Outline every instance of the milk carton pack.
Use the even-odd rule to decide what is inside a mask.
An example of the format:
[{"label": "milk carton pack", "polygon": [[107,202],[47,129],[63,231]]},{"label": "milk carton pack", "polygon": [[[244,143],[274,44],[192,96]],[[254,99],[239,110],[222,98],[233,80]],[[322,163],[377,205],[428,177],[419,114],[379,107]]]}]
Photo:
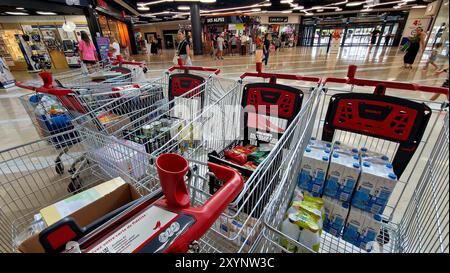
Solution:
[{"label": "milk carton pack", "polygon": [[373,246],[373,242],[375,242],[379,233],[381,229],[381,219],[380,215],[376,214],[375,215],[362,210],[356,208],[352,206],[350,210],[344,230],[343,235],[343,239],[348,242],[362,249],[367,251],[371,251]]},{"label": "milk carton pack", "polygon": [[324,186],[330,157],[331,149],[324,147],[312,147],[308,146],[305,150],[303,157],[297,184],[301,189],[306,191],[314,195],[321,196]]},{"label": "milk carton pack", "polygon": [[344,203],[329,197],[325,196],[323,198],[324,202],[325,216],[323,227],[323,230],[337,237],[340,237],[346,221],[349,211],[349,203]]},{"label": "milk carton pack", "polygon": [[329,149],[330,151],[332,147],[332,144],[329,142],[324,141],[316,139],[317,138],[312,137],[309,142],[308,146],[312,148],[315,148],[323,150]]},{"label": "milk carton pack", "polygon": [[364,147],[360,149],[360,155],[362,160],[376,163],[382,163],[386,164],[389,163],[389,157],[383,154],[371,151]]},{"label": "milk carton pack", "polygon": [[333,147],[333,151],[337,151],[345,154],[358,155],[359,155],[359,150],[356,148],[342,143],[341,141],[337,140],[336,142],[335,140]]},{"label": "milk carton pack", "polygon": [[339,145],[335,145],[338,149],[334,149],[331,158],[324,190],[324,195],[341,201],[342,202],[351,202],[352,195],[360,174],[360,159],[357,153],[353,153],[352,149],[344,149]]},{"label": "milk carton pack", "polygon": [[395,187],[397,181],[397,177],[393,171],[393,166],[389,163],[379,160],[375,160],[371,162],[367,161],[363,161],[361,174],[356,187],[356,190],[352,199],[352,206],[374,214],[382,214]]}]

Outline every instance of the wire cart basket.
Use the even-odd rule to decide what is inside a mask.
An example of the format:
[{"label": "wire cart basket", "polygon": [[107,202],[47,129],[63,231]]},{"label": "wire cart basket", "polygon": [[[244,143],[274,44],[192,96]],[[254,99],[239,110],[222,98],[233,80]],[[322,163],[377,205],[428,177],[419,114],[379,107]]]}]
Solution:
[{"label": "wire cart basket", "polygon": [[[296,144],[293,155],[285,164],[283,176],[273,198],[265,211],[263,230],[254,251],[259,252],[291,252],[283,242],[287,242],[301,252],[316,252],[281,231],[281,224],[285,218],[296,186],[304,151],[312,137],[328,141],[340,141],[353,147],[360,148],[365,147],[371,151],[386,155],[390,158],[395,173],[399,178],[381,217],[381,228],[372,248],[361,248],[349,243],[342,238],[323,231],[320,238],[320,252],[331,253],[390,252],[449,252],[448,204],[449,140],[448,141],[449,127],[448,103],[439,104],[416,99],[408,100],[395,97],[395,93],[399,90],[418,91],[448,95],[448,89],[405,83],[361,79],[355,78],[356,66],[350,66],[347,78],[329,78],[325,80],[324,91],[314,105],[314,111],[307,117],[299,140]],[[393,96],[386,95],[386,89],[392,89]],[[373,94],[366,87],[375,87]],[[340,87],[330,86],[337,83]]]}]

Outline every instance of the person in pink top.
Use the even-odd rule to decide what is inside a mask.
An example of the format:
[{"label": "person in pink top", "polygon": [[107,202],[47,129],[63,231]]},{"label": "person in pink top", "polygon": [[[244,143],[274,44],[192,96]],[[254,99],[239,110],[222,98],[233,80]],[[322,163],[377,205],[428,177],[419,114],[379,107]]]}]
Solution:
[{"label": "person in pink top", "polygon": [[81,61],[85,64],[86,64],[88,68],[96,64],[98,60],[97,55],[96,49],[94,45],[85,31],[81,31],[81,41],[79,42],[79,46]]}]

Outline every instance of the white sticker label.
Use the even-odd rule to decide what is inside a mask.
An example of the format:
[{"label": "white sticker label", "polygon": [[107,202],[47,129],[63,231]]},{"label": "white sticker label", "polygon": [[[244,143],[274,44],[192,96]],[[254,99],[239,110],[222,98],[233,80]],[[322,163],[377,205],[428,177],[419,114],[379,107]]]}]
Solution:
[{"label": "white sticker label", "polygon": [[151,206],[128,221],[127,223],[107,237],[100,243],[87,252],[90,253],[131,253],[139,248],[143,244],[157,233],[170,222],[175,219],[178,215],[156,206]]}]

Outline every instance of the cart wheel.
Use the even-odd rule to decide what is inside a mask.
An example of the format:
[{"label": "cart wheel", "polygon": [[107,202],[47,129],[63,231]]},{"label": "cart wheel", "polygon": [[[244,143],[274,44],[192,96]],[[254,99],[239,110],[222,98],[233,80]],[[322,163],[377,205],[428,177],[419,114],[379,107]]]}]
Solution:
[{"label": "cart wheel", "polygon": [[382,229],[377,238],[377,242],[382,245],[388,244],[390,240],[390,237],[389,232],[386,228],[382,228]]},{"label": "cart wheel", "polygon": [[144,73],[147,73],[148,69],[149,68],[144,67],[143,70]]},{"label": "cart wheel", "polygon": [[62,163],[60,158],[57,158],[55,161],[55,169],[56,173],[60,175],[64,174],[64,165]]},{"label": "cart wheel", "polygon": [[70,193],[74,194],[78,193],[81,187],[81,184],[79,176],[77,176],[70,179],[72,180],[70,184],[68,186],[67,191]]}]

